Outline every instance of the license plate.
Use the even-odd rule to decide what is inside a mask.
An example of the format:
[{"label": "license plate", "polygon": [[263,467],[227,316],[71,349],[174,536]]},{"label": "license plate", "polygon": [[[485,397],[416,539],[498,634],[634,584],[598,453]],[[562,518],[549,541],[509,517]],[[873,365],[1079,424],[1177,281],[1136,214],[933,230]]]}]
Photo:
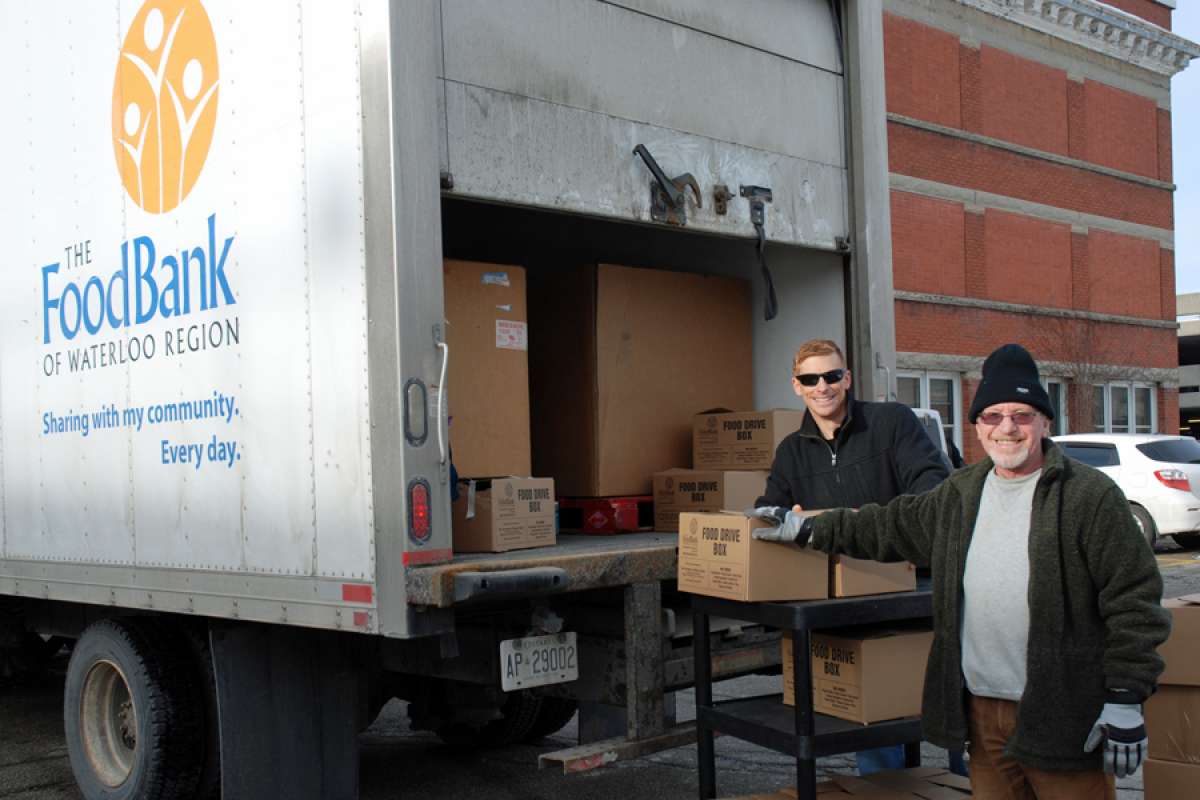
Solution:
[{"label": "license plate", "polygon": [[504,691],[509,691],[576,680],[579,676],[576,635],[572,632],[500,641],[501,684]]}]

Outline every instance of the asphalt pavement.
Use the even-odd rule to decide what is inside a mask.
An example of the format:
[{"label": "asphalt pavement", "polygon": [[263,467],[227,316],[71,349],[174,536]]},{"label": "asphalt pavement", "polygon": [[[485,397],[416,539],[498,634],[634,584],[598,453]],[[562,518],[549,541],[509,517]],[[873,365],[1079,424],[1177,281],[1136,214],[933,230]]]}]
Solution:
[{"label": "asphalt pavement", "polygon": [[[697,797],[696,747],[691,745],[567,777],[553,770],[538,771],[538,754],[573,746],[577,732],[574,721],[557,734],[535,745],[523,745],[467,754],[449,749],[433,735],[409,731],[403,702],[392,701],[372,726],[360,736],[362,800],[430,800],[462,796],[520,800],[690,800]],[[70,773],[62,731],[62,667],[30,684],[0,686],[0,800],[81,800]],[[729,737],[716,740],[718,793],[721,798],[775,790],[795,781],[794,760]],[[1160,547],[1159,559],[1167,598],[1200,592],[1200,552],[1182,551],[1170,544]],[[756,676],[720,683],[713,689],[717,700],[778,691],[780,678]],[[820,759],[821,774],[853,773],[853,755]],[[1118,783],[1120,800],[1142,800],[1141,772]],[[681,720],[695,718],[691,692],[680,692],[677,711]],[[922,763],[946,766],[945,752],[924,744]]]}]

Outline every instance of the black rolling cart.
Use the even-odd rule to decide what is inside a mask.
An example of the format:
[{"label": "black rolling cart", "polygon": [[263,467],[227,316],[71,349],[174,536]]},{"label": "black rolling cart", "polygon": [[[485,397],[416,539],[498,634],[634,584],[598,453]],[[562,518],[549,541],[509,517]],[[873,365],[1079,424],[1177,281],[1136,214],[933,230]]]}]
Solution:
[{"label": "black rolling cart", "polygon": [[[932,598],[928,588],[911,592],[815,601],[746,603],[692,594],[692,605],[695,616],[694,645],[700,799],[716,798],[714,730],[796,757],[798,800],[816,800],[816,757],[904,743],[907,766],[919,766],[921,733],[919,716],[863,725],[813,712],[810,640],[811,630],[932,617]],[[712,615],[748,621],[792,632],[795,697],[795,707],[784,706],[781,694],[713,703],[709,634]]]}]

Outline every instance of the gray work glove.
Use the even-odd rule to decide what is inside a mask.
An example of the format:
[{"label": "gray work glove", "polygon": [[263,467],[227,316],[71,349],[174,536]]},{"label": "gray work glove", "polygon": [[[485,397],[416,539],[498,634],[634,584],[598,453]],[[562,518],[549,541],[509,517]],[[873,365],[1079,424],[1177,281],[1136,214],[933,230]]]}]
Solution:
[{"label": "gray work glove", "polygon": [[792,544],[798,547],[806,546],[812,534],[812,523],[811,518],[783,507],[760,507],[747,512],[748,516],[770,523],[773,527],[755,529],[752,534],[754,539],[785,544]]},{"label": "gray work glove", "polygon": [[1119,777],[1126,777],[1136,772],[1147,754],[1148,740],[1141,706],[1137,704],[1106,703],[1091,730],[1084,745],[1084,752],[1092,752],[1103,740],[1104,744],[1103,759],[1104,771]]}]

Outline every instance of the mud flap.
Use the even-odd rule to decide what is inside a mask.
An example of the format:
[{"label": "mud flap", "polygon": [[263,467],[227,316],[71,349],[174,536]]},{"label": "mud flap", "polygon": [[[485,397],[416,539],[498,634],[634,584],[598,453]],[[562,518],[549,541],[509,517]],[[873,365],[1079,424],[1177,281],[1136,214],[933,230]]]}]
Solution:
[{"label": "mud flap", "polygon": [[358,666],[343,634],[251,624],[213,625],[210,634],[217,692],[223,800],[255,800],[266,797],[285,797],[295,800],[355,800],[358,796],[358,757],[356,737],[359,707],[365,703],[365,672]]}]

